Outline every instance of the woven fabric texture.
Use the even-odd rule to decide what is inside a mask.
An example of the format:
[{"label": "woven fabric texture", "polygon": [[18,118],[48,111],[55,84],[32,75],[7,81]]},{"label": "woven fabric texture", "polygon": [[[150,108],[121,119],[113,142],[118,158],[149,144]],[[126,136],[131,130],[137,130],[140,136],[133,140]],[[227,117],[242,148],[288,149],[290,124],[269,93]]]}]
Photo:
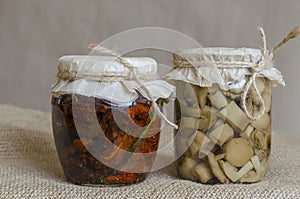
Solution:
[{"label": "woven fabric texture", "polygon": [[286,133],[273,133],[273,142],[271,168],[266,177],[262,182],[251,184],[204,185],[177,178],[174,166],[171,166],[151,174],[146,181],[136,185],[121,187],[86,187],[74,185],[66,182],[58,158],[55,148],[50,122],[50,114],[36,111],[17,108],[9,106],[0,106],[0,199],[21,198],[94,198],[116,198],[120,199],[127,198],[223,198],[292,198],[300,198],[300,137],[294,137]]}]

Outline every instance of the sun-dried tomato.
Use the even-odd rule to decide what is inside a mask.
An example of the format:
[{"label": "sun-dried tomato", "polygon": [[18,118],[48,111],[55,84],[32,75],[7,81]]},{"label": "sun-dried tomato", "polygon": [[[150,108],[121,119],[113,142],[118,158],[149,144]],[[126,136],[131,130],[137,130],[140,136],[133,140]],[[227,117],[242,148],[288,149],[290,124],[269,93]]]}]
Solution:
[{"label": "sun-dried tomato", "polygon": [[[106,160],[121,165],[126,163],[133,168],[139,169],[144,168],[149,172],[154,159],[154,154],[145,159],[139,159],[134,156],[128,156],[128,153],[125,154],[123,150],[136,153],[146,153],[155,152],[158,147],[160,128],[160,118],[154,119],[152,102],[142,97],[127,105],[117,106],[109,103],[101,99],[76,95],[65,94],[52,98],[52,115],[54,135],[56,145],[61,164],[63,168],[68,181],[76,184],[85,185],[118,185],[136,183],[144,180],[148,173],[132,173],[120,171],[110,167],[102,163],[99,158],[101,156]],[[114,147],[112,152],[105,140],[107,138]],[[139,137],[145,134],[145,129],[148,136],[141,138]]]}]

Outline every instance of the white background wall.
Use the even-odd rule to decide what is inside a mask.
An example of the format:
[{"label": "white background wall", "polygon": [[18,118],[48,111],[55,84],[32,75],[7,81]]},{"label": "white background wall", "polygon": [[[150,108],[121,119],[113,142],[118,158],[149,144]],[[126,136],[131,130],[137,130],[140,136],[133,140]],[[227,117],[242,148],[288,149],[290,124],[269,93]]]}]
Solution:
[{"label": "white background wall", "polygon": [[[95,0],[84,1],[76,0],[0,0],[0,103],[49,111],[50,105],[50,86],[55,80],[57,59],[61,56],[67,54],[88,54],[87,44],[94,41],[101,41],[114,34],[132,28],[147,26],[158,26],[173,29],[191,36],[204,46],[251,47],[259,47],[261,42],[258,36],[257,27],[263,26],[267,34],[270,47],[284,37],[291,28],[300,23],[300,0],[251,0],[246,1],[226,0],[222,1],[212,0],[130,0],[125,1],[111,0],[107,1]],[[281,70],[285,77],[287,86],[274,89],[273,103],[274,129],[300,134],[298,129],[300,108],[299,103],[300,95],[299,91],[300,53],[300,37],[284,47],[276,53],[275,62],[277,67]]]}]

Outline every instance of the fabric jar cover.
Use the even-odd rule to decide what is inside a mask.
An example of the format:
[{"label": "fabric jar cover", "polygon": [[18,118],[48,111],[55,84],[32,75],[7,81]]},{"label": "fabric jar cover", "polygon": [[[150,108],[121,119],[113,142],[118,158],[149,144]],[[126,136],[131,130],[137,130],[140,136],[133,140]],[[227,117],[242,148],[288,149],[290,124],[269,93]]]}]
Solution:
[{"label": "fabric jar cover", "polygon": [[[245,79],[245,76],[253,74],[254,70],[251,70],[259,63],[262,58],[262,54],[259,49],[245,48],[206,48],[188,49],[176,51],[173,55],[174,59],[175,69],[165,76],[167,79],[180,80],[196,85],[204,87],[210,87],[215,83],[219,85],[223,90],[227,90],[231,87],[244,86],[235,84]],[[274,84],[278,83],[284,85],[284,81],[280,71],[273,67],[272,59],[272,55],[267,58],[262,67],[262,69],[259,73],[259,76],[263,76],[271,80]]]},{"label": "fabric jar cover", "polygon": [[[59,59],[58,64],[58,75],[59,82],[53,87],[52,92],[55,93],[70,93],[79,94],[90,97],[95,97],[104,99],[116,104],[121,104],[134,101],[138,96],[137,90],[145,97],[149,99],[149,97],[145,91],[139,87],[138,83],[130,77],[130,70],[118,61],[117,61],[115,57],[103,56],[78,56],[64,56]],[[160,99],[158,98],[170,99],[174,98],[175,87],[165,81],[161,80],[157,77],[157,64],[154,59],[145,57],[122,57],[135,67],[140,79],[145,87],[152,95],[155,100]]]}]

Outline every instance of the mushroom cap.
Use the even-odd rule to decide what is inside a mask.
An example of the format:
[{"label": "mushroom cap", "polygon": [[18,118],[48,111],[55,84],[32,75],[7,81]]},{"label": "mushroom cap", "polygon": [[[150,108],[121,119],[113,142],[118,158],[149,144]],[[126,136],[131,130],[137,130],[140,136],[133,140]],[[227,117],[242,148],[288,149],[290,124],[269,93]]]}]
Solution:
[{"label": "mushroom cap", "polygon": [[253,150],[250,143],[247,139],[243,138],[234,138],[232,139],[224,145],[223,150],[223,152],[226,154],[224,159],[234,166],[238,167],[242,167],[243,166],[250,160],[253,155]]}]

